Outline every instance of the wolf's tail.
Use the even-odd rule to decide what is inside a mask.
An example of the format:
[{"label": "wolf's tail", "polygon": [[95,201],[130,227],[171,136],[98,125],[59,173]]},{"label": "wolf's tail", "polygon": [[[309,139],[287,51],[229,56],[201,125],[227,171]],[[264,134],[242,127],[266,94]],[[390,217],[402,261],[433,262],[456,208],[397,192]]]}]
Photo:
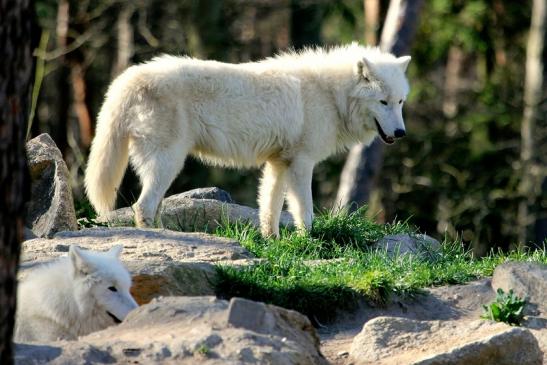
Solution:
[{"label": "wolf's tail", "polygon": [[126,79],[128,73],[127,71],[112,83],[108,91],[107,96],[98,116],[95,136],[90,151],[85,174],[85,187],[88,198],[98,214],[103,214],[114,209],[115,202],[118,188],[121,182],[128,163],[128,154],[129,136],[127,128],[130,110],[134,93],[129,86]]}]

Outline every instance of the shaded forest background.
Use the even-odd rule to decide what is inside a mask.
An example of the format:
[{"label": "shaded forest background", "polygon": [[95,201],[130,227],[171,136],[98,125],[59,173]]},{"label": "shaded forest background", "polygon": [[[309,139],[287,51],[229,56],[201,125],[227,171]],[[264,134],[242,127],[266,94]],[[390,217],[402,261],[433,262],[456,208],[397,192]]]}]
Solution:
[{"label": "shaded forest background", "polygon": [[[478,255],[494,248],[510,249],[519,244],[544,245],[547,228],[547,190],[546,171],[547,149],[547,91],[543,88],[533,132],[533,158],[524,165],[521,156],[526,50],[532,10],[532,1],[472,0],[429,0],[422,6],[416,35],[412,44],[409,77],[412,90],[405,108],[407,137],[385,150],[383,167],[369,203],[369,213],[381,222],[407,218],[422,231],[439,238],[460,236]],[[161,1],[157,0],[43,0],[35,3],[42,34],[38,55],[33,115],[30,136],[45,132],[51,135],[63,153],[71,172],[77,208],[86,209],[82,187],[83,171],[97,115],[107,88],[112,79],[129,65],[145,61],[161,53],[185,55],[228,62],[257,60],[287,49],[316,45],[331,45],[364,40],[365,28],[369,38],[380,33],[390,1],[371,1],[378,5],[377,26],[373,17],[364,15],[364,4],[370,0],[250,0]],[[207,167],[190,158],[167,195],[198,187],[217,186],[229,191],[237,202],[255,207],[259,170],[241,171]],[[345,155],[341,154],[316,167],[313,186],[316,208],[331,208],[335,199]],[[135,177],[130,171],[125,177],[118,202],[118,206],[128,206],[136,200],[140,189]],[[529,208],[525,219],[519,218],[518,211],[523,203]],[[522,189],[524,177],[528,182],[528,189]]]}]

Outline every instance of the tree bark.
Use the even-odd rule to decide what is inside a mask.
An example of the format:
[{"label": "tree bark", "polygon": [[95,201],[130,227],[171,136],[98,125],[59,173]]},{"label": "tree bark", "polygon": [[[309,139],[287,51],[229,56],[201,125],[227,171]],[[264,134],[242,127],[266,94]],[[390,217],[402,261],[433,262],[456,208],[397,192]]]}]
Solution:
[{"label": "tree bark", "polygon": [[2,59],[0,66],[0,204],[0,275],[0,364],[13,364],[12,338],[16,303],[16,278],[20,249],[20,243],[23,237],[23,214],[24,206],[29,194],[29,179],[24,147],[27,121],[31,102],[31,85],[34,73],[33,50],[37,42],[34,21],[34,3],[30,0],[10,1],[0,0],[0,42],[3,46]]},{"label": "tree bark", "polygon": [[[371,193],[383,164],[383,157],[384,147],[381,140],[377,139],[368,147],[361,144],[354,146],[350,151],[341,175],[341,179],[335,203],[337,208],[345,208],[352,212],[370,200]],[[391,0],[381,37],[380,49],[400,56],[409,51],[417,26],[422,0]]]},{"label": "tree bark", "polygon": [[526,244],[530,229],[535,219],[534,215],[530,213],[530,207],[541,193],[541,182],[545,176],[545,167],[537,163],[538,158],[534,141],[536,122],[538,118],[538,107],[542,99],[543,71],[542,57],[543,53],[545,32],[546,4],[545,0],[533,0],[532,17],[527,46],[524,93],[524,110],[521,128],[521,182],[519,188],[522,199],[519,205],[518,213],[519,243]]}]

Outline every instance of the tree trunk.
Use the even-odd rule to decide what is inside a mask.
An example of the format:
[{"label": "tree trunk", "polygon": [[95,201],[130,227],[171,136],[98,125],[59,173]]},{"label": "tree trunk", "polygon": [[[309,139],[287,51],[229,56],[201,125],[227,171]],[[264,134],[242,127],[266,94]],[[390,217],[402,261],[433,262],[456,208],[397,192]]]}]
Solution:
[{"label": "tree trunk", "polygon": [[379,23],[379,17],[380,7],[379,0],[364,0],[364,9],[365,25],[364,38],[366,44],[372,46],[377,44],[377,35]]},{"label": "tree trunk", "polygon": [[120,74],[130,65],[134,52],[134,31],[131,22],[131,18],[136,9],[133,3],[126,3],[117,18],[116,28],[117,32],[116,34],[117,38],[117,53],[115,63],[112,70],[112,77],[114,78]]},{"label": "tree trunk", "polygon": [[448,58],[446,66],[444,88],[443,103],[442,108],[444,115],[448,118],[452,118],[457,115],[459,107],[458,100],[460,85],[460,76],[462,71],[464,58],[464,52],[458,45],[452,45],[449,50],[448,54]]},{"label": "tree trunk", "polygon": [[[337,208],[346,208],[352,211],[369,201],[371,193],[383,164],[383,156],[384,146],[380,140],[376,139],[370,146],[366,147],[361,144],[354,146],[351,150],[342,172],[340,184],[335,203]],[[380,47],[385,51],[401,56],[409,50],[411,41],[414,36],[418,22],[419,13],[423,0],[391,0],[382,33]]]},{"label": "tree trunk", "polygon": [[541,193],[541,182],[545,175],[545,168],[537,163],[538,158],[534,142],[536,119],[538,119],[538,107],[542,97],[543,71],[542,59],[544,44],[545,30],[546,4],[545,0],[534,0],[533,3],[531,24],[527,47],[524,93],[524,110],[521,128],[521,182],[519,189],[523,198],[519,205],[518,214],[519,244],[526,244],[530,229],[535,219],[534,215],[530,213],[530,207]]},{"label": "tree trunk", "polygon": [[24,149],[26,128],[31,99],[31,84],[34,70],[32,53],[36,42],[34,23],[34,5],[31,0],[10,1],[0,0],[0,42],[3,46],[2,59],[0,66],[0,204],[0,275],[0,365],[12,364],[13,358],[12,338],[16,303],[16,277],[21,243],[23,236],[23,214],[24,206],[29,194],[29,178]]},{"label": "tree trunk", "polygon": [[[54,107],[56,111],[52,120],[50,132],[51,136],[62,153],[65,158],[69,154],[68,129],[70,104],[70,85],[69,81],[70,75],[70,69],[66,63],[66,58],[63,54],[55,61],[59,63],[59,68],[55,72],[55,78],[56,86],[53,91],[52,100],[56,101]],[[69,16],[69,4],[68,0],[60,0],[58,4],[56,27],[56,47],[59,49],[66,49],[68,42]]]}]

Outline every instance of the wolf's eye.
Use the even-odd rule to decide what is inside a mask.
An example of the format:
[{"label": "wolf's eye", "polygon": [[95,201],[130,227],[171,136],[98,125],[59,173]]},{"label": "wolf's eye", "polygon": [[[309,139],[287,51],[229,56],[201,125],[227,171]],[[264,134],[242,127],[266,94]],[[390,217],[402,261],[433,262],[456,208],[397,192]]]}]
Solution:
[{"label": "wolf's eye", "polygon": [[403,99],[399,100],[399,104],[400,104],[404,101],[402,100]]},{"label": "wolf's eye", "polygon": [[108,291],[109,290],[113,292],[117,292],[117,288],[113,286],[109,286],[111,287],[108,287]]},{"label": "wolf's eye", "polygon": [[383,100],[380,100],[380,103],[384,104],[382,105],[387,105],[388,104],[387,101]]}]

